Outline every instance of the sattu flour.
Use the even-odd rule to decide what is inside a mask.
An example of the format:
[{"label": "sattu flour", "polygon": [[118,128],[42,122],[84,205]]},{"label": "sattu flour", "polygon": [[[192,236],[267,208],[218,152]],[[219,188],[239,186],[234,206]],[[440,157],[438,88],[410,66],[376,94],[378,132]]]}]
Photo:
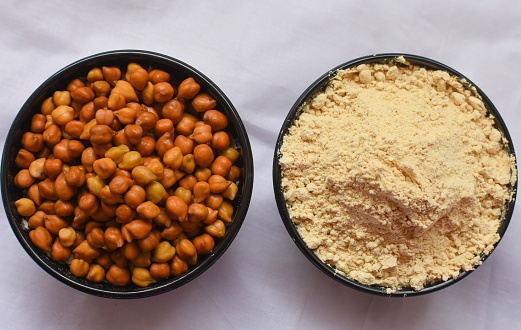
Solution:
[{"label": "sattu flour", "polygon": [[363,284],[381,286],[393,289],[411,287],[418,290],[430,283],[457,277],[461,270],[469,270],[480,262],[480,253],[490,253],[498,239],[499,217],[506,200],[510,198],[506,185],[515,182],[514,160],[503,149],[503,140],[499,131],[493,127],[493,118],[488,117],[483,102],[454,77],[443,71],[433,71],[415,66],[374,64],[343,70],[333,77],[324,93],[318,94],[306,105],[285,138],[281,150],[282,187],[290,215],[302,238],[321,260],[332,266],[339,272]]}]

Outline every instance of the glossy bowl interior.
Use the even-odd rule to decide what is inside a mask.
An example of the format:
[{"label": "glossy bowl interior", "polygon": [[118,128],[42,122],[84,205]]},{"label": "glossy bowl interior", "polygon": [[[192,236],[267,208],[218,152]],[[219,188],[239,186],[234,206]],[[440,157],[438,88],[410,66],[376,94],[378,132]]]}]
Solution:
[{"label": "glossy bowl interior", "polygon": [[[389,62],[402,55],[409,63],[434,70],[443,70],[475,87],[477,92],[481,97],[488,111],[495,119],[494,127],[498,129],[509,142],[504,146],[508,153],[515,157],[514,148],[506,126],[497,110],[488,97],[474,84],[467,78],[455,70],[441,63],[424,57],[413,55],[390,53],[362,57],[342,64],[327,72],[309,86],[301,95],[290,110],[281,128],[276,144],[273,163],[273,186],[278,209],[283,222],[289,234],[302,253],[317,267],[328,276],[349,287],[372,294],[399,297],[418,295],[429,293],[445,288],[459,281],[473,271],[461,271],[457,278],[428,285],[424,289],[416,291],[411,288],[404,288],[392,293],[387,293],[387,288],[376,286],[363,285],[358,282],[337,273],[334,268],[321,261],[307,245],[300,236],[289,215],[281,184],[280,151],[284,138],[288,131],[300,114],[303,106],[317,94],[324,91],[331,78],[336,75],[337,71],[363,64]],[[517,180],[514,185],[509,185],[508,189],[512,193],[512,197],[506,204],[500,217],[500,227],[498,232],[502,238],[505,233],[513,213],[517,184]],[[481,254],[481,261],[485,261],[489,255]]]},{"label": "glossy bowl interior", "polygon": [[[1,188],[5,211],[13,231],[20,243],[32,259],[48,273],[62,282],[78,290],[101,297],[118,298],[138,298],[156,295],[179,287],[194,279],[206,270],[225,252],[236,236],[245,218],[250,202],[253,185],[253,157],[247,133],[239,115],[230,101],[217,85],[202,73],[185,63],[169,56],[148,51],[134,50],[120,50],[101,53],[84,58],[67,66],[49,78],[29,97],[14,120],[6,138],[1,165]],[[50,96],[57,90],[65,90],[68,83],[74,78],[85,77],[93,67],[110,66],[117,66],[124,70],[129,62],[135,62],[146,68],[150,66],[170,73],[173,79],[180,81],[191,76],[201,85],[201,91],[206,91],[217,100],[217,109],[226,114],[229,120],[227,131],[231,139],[231,145],[237,147],[241,155],[237,163],[242,170],[237,197],[233,202],[234,208],[233,221],[227,228],[227,232],[224,238],[216,240],[216,246],[211,254],[201,257],[195,267],[190,267],[188,273],[153,284],[145,288],[138,287],[132,283],[124,287],[116,287],[107,282],[95,283],[71,275],[67,264],[54,262],[48,254],[35,247],[28,235],[29,231],[26,223],[21,216],[17,214],[14,202],[23,196],[23,190],[15,187],[13,180],[19,169],[14,165],[17,152],[21,147],[21,136],[29,129],[32,115],[39,112],[42,101]]]}]

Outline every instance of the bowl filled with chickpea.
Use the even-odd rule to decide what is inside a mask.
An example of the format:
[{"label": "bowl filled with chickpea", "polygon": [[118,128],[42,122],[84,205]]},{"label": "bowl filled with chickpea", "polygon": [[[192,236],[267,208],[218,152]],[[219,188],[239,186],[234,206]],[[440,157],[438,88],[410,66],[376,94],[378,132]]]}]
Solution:
[{"label": "bowl filled with chickpea", "polygon": [[140,50],[117,50],[89,56],[67,66],[46,80],[27,100],[14,120],[5,142],[2,160],[2,196],[6,214],[15,235],[30,257],[49,274],[71,287],[90,294],[111,298],[142,298],[166,292],[188,283],[206,270],[225,252],[236,236],[246,216],[253,188],[253,158],[246,130],[235,108],[220,88],[202,73],[185,63],[166,55]]}]

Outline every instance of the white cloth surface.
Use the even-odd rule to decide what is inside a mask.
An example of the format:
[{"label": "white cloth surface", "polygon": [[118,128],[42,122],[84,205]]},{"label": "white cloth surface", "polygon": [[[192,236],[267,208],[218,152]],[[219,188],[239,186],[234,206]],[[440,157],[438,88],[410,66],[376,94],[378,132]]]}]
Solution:
[{"label": "white cloth surface", "polygon": [[3,0],[0,6],[0,74],[2,81],[0,92],[0,138],[3,146],[7,132],[18,110],[34,90],[53,73],[80,58],[103,51],[121,49],[141,49],[159,52],[185,61],[203,72],[225,92],[237,109],[248,131],[255,159],[254,190],[248,214],[236,239],[223,256],[207,271],[195,280],[180,288],[158,296],[136,300],[113,300],[96,297],[72,289],[45,273],[25,252],[15,238],[4,213],[0,213],[0,329],[168,329],[172,328],[209,329],[521,329],[519,310],[521,303],[521,206],[517,207],[505,237],[487,261],[463,281],[439,292],[417,297],[391,298],[371,295],[348,288],[327,277],[304,257],[286,232],[276,207],[272,184],[272,159],[277,136],[288,111],[302,92],[321,75],[339,64],[358,57],[377,53],[398,52],[425,56],[449,65],[465,75],[483,90],[497,107],[507,125],[520,155],[521,136],[521,1],[320,1],[298,0],[232,1],[138,1],[134,0],[88,1],[29,1]]}]

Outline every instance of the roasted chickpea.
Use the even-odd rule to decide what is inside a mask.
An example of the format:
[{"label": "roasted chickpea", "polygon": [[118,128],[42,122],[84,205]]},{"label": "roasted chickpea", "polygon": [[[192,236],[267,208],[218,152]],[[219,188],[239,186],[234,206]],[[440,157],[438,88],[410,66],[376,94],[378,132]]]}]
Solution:
[{"label": "roasted chickpea", "polygon": [[178,88],[178,93],[177,97],[181,99],[189,99],[193,98],[199,93],[200,89],[200,85],[196,83],[194,79],[190,77],[181,82],[181,83]]},{"label": "roasted chickpea", "polygon": [[175,128],[175,129],[178,133],[183,135],[188,136],[192,133],[195,127],[195,122],[185,115],[177,124]]},{"label": "roasted chickpea", "polygon": [[213,174],[216,174],[224,177],[225,176],[229,173],[230,169],[231,169],[232,163],[227,157],[223,156],[218,156],[213,162],[211,166],[211,170]]},{"label": "roasted chickpea", "polygon": [[193,132],[190,136],[190,137],[194,139],[197,143],[202,144],[210,143],[212,141],[212,137],[211,126],[205,124],[201,124],[196,126],[195,125]]},{"label": "roasted chickpea", "polygon": [[147,268],[139,267],[135,267],[132,272],[132,282],[137,285],[141,287],[146,287],[153,283],[157,282],[157,280],[153,278],[150,272]]},{"label": "roasted chickpea", "polygon": [[26,169],[23,169],[17,173],[14,179],[14,182],[17,187],[22,188],[28,188],[34,183],[34,179],[32,175],[30,174],[30,170]]},{"label": "roasted chickpea", "polygon": [[215,245],[215,241],[214,241],[213,237],[206,233],[199,236],[198,236],[193,239],[193,244],[198,254],[205,255],[210,253],[213,249]]},{"label": "roasted chickpea", "polygon": [[203,112],[209,110],[214,109],[217,104],[216,100],[212,98],[209,94],[205,93],[200,93],[196,96],[195,96],[191,103],[192,107],[198,112]]},{"label": "roasted chickpea", "polygon": [[15,161],[16,166],[20,168],[25,169],[29,167],[31,163],[35,160],[35,156],[32,153],[25,149],[20,149],[17,154]]},{"label": "roasted chickpea", "polygon": [[154,278],[161,279],[165,279],[169,277],[170,273],[170,268],[169,264],[165,262],[166,263],[152,263],[150,267],[150,275]]},{"label": "roasted chickpea", "polygon": [[204,144],[199,144],[194,148],[193,153],[195,161],[200,167],[209,167],[212,163],[214,160],[214,153],[212,149],[208,145]]},{"label": "roasted chickpea", "polygon": [[166,203],[166,211],[169,216],[179,221],[184,221],[187,219],[188,211],[188,205],[180,198],[176,196],[171,196],[167,198]]},{"label": "roasted chickpea", "polygon": [[71,101],[70,91],[55,91],[53,95],[53,102],[57,107],[63,105],[70,105]]},{"label": "roasted chickpea", "polygon": [[220,220],[216,220],[216,221],[209,225],[205,227],[205,231],[209,234],[215,237],[221,238],[224,237],[226,230],[224,223]]},{"label": "roasted chickpea", "polygon": [[34,203],[31,199],[27,198],[21,198],[14,202],[17,209],[18,214],[19,214],[24,217],[29,217],[33,215],[36,211],[36,207]]},{"label": "roasted chickpea", "polygon": [[71,247],[74,243],[76,239],[76,232],[71,226],[64,228],[60,229],[59,233],[58,233],[61,244],[65,247]]},{"label": "roasted chickpea", "polygon": [[90,281],[98,283],[98,282],[102,282],[105,278],[105,270],[101,265],[97,264],[93,264],[91,265],[90,265],[89,269],[86,275],[86,279]]},{"label": "roasted chickpea", "polygon": [[225,150],[229,147],[230,143],[229,135],[225,132],[223,131],[219,131],[212,135],[212,137],[211,144],[212,148],[219,150]]},{"label": "roasted chickpea", "polygon": [[171,272],[174,276],[178,276],[183,274],[187,272],[188,270],[188,266],[187,262],[176,255],[176,256],[173,257],[171,265]]},{"label": "roasted chickpea", "polygon": [[157,155],[162,158],[167,151],[174,147],[174,144],[171,138],[173,138],[171,134],[167,132],[167,133],[164,134],[157,140],[155,148],[156,148]]},{"label": "roasted chickpea", "polygon": [[156,69],[153,70],[149,72],[149,77],[148,79],[154,84],[156,84],[160,82],[168,82],[170,79],[170,74],[162,70]]},{"label": "roasted chickpea", "polygon": [[71,251],[69,247],[64,246],[59,239],[56,239],[52,245],[51,250],[51,258],[55,261],[64,261],[68,260],[71,255]]},{"label": "roasted chickpea", "polygon": [[43,114],[37,114],[33,115],[31,122],[30,130],[35,133],[42,133],[45,129],[46,118],[45,117]]},{"label": "roasted chickpea", "polygon": [[152,154],[155,150],[156,141],[153,137],[149,136],[143,136],[135,147],[136,151],[137,151],[144,157],[152,155]]},{"label": "roasted chickpea", "polygon": [[171,120],[173,124],[177,124],[183,118],[185,105],[182,102],[176,99],[172,99],[163,105],[161,111],[164,118]]},{"label": "roasted chickpea", "polygon": [[44,142],[42,134],[39,133],[27,132],[23,134],[21,142],[24,148],[29,151],[35,153],[39,151],[43,148],[43,144]]},{"label": "roasted chickpea", "polygon": [[126,268],[121,267],[115,264],[113,264],[109,269],[109,270],[106,274],[106,279],[112,284],[116,286],[125,286],[130,280],[130,273],[128,269]]},{"label": "roasted chickpea", "polygon": [[104,79],[108,82],[113,86],[115,86],[117,81],[120,79],[121,75],[121,70],[117,67],[110,67],[102,66],[102,71]]},{"label": "roasted chickpea", "polygon": [[91,88],[87,87],[79,87],[75,89],[70,93],[72,98],[73,99],[81,103],[86,103],[93,100],[95,98],[95,94],[93,90]]},{"label": "roasted chickpea", "polygon": [[138,240],[137,243],[141,251],[151,251],[159,245],[160,239],[158,233],[152,231],[148,233],[148,234],[145,238],[141,239]]},{"label": "roasted chickpea", "polygon": [[79,259],[73,259],[70,265],[70,272],[75,276],[80,277],[84,277],[88,272],[90,266],[89,265],[85,260]]},{"label": "roasted chickpea", "polygon": [[146,193],[143,187],[142,187],[138,185],[134,185],[130,187],[130,188],[126,193],[124,197],[124,202],[129,206],[134,209],[136,209],[139,205],[145,201],[146,197]]}]

